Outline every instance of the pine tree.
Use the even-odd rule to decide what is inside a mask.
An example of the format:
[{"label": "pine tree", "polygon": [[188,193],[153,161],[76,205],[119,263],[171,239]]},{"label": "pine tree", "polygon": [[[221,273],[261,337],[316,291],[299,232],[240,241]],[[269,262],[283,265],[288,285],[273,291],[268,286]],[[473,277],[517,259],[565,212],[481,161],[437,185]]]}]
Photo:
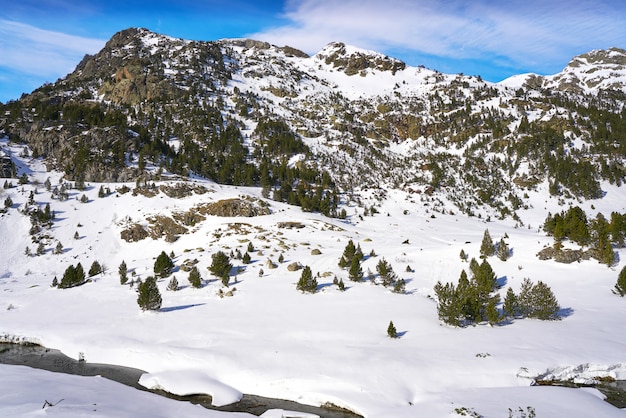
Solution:
[{"label": "pine tree", "polygon": [[122,261],[120,265],[118,270],[120,278],[120,282],[123,286],[128,280],[127,273],[127,266],[125,262],[126,261]]},{"label": "pine tree", "polygon": [[344,251],[341,258],[340,257],[339,265],[341,268],[345,268],[350,266],[353,258],[356,251],[356,248],[353,241],[349,240],[344,249]]},{"label": "pine tree", "polygon": [[202,279],[199,271],[197,267],[193,266],[189,274],[189,275],[188,279],[191,285],[195,288],[200,288],[201,286]]},{"label": "pine tree", "polygon": [[519,311],[519,315],[523,317],[527,317],[531,315],[532,311],[532,289],[533,285],[529,278],[524,278],[520,288],[520,291],[517,297],[517,306]]},{"label": "pine tree", "polygon": [[337,285],[339,290],[341,291],[345,291],[345,285],[342,279],[339,279],[338,285]]},{"label": "pine tree", "polygon": [[58,287],[59,283],[57,278],[56,275],[53,279],[52,283],[52,287]]},{"label": "pine tree", "polygon": [[251,262],[251,258],[249,253],[247,252],[243,255],[242,260],[242,262],[245,264],[249,264]]},{"label": "pine tree", "polygon": [[156,277],[159,278],[167,277],[171,274],[174,267],[174,264],[170,257],[163,251],[162,251],[155,261],[153,269]]},{"label": "pine tree", "polygon": [[221,281],[223,286],[228,287],[229,287],[230,280],[230,276],[229,275],[225,275],[221,277]]},{"label": "pine tree", "polygon": [[358,282],[362,281],[363,277],[363,272],[360,263],[360,259],[356,256],[352,258],[352,261],[348,275],[349,275],[349,279],[353,281]]},{"label": "pine tree", "polygon": [[626,266],[624,266],[620,272],[618,276],[618,277],[613,293],[623,297],[626,295]]},{"label": "pine tree", "polygon": [[396,293],[405,293],[406,289],[406,282],[404,279],[400,279],[396,281],[393,288],[393,292]]},{"label": "pine tree", "polygon": [[138,285],[138,297],[137,302],[140,307],[143,311],[150,310],[156,310],[160,309],[162,302],[162,298],[156,282],[156,277],[150,276],[143,282]]},{"label": "pine tree", "polygon": [[498,244],[497,249],[497,257],[502,261],[507,261],[507,260],[509,256],[509,249],[506,243],[503,238],[501,238]]},{"label": "pine tree", "polygon": [[255,251],[255,249],[253,243],[250,241],[248,244],[247,248],[247,252],[251,253]]},{"label": "pine tree", "polygon": [[40,242],[37,247],[36,254],[39,255],[43,255],[45,252],[45,246],[43,242]]},{"label": "pine tree", "polygon": [[174,276],[173,275],[169,282],[167,288],[167,290],[172,291],[177,291],[179,286],[179,284],[177,278]]},{"label": "pine tree", "polygon": [[70,288],[84,283],[85,279],[85,274],[81,264],[79,262],[75,268],[72,264],[66,269],[62,278],[58,286],[60,288]]},{"label": "pine tree", "polygon": [[494,246],[493,241],[488,230],[489,229],[486,229],[481,243],[480,252],[482,258],[486,258],[494,255]]},{"label": "pine tree", "polygon": [[309,266],[305,266],[302,271],[301,276],[297,284],[297,289],[303,292],[314,293],[316,292],[318,283],[316,279],[314,278],[310,267]]},{"label": "pine tree", "polygon": [[387,335],[391,338],[398,338],[397,330],[396,329],[392,321],[390,321],[390,322],[387,329]]},{"label": "pine tree", "polygon": [[85,280],[85,274],[81,263],[78,263],[76,267],[76,273],[77,283],[83,283]]},{"label": "pine tree", "polygon": [[540,281],[535,285],[526,277],[522,283],[519,295],[517,299],[520,313],[523,317],[533,317],[543,320],[554,319],[558,319],[558,313],[560,307],[556,298],[550,288],[544,283]]},{"label": "pine tree", "polygon": [[539,280],[536,285],[533,286],[532,293],[532,317],[535,317],[541,320],[557,319],[560,307],[556,298],[550,288],[546,284]]},{"label": "pine tree", "polygon": [[393,270],[392,266],[388,263],[384,257],[380,259],[376,266],[376,270],[380,277],[384,286],[388,286],[392,285],[396,282],[397,276]]},{"label": "pine tree", "polygon": [[504,301],[503,309],[504,313],[507,317],[513,318],[517,316],[519,309],[518,304],[517,297],[511,287],[509,287],[506,294]]},{"label": "pine tree", "polygon": [[339,261],[339,266],[342,268],[350,267],[353,263],[353,259],[356,258],[360,261],[364,257],[363,253],[359,243],[356,247],[353,241],[349,240]]},{"label": "pine tree", "polygon": [[63,244],[62,246],[61,242],[57,242],[54,252],[55,255],[58,255],[63,253]]},{"label": "pine tree", "polygon": [[465,249],[461,249],[461,250],[459,255],[461,260],[465,262],[466,260],[467,262],[468,257],[464,250]]},{"label": "pine tree", "polygon": [[615,244],[617,248],[623,248],[626,244],[626,216],[622,215],[617,212],[612,212],[610,225],[611,241]]},{"label": "pine tree", "polygon": [[214,275],[219,278],[224,282],[224,278],[228,278],[229,275],[232,268],[228,255],[222,251],[218,251],[218,252],[212,255],[212,263],[209,267],[209,271]]},{"label": "pine tree", "polygon": [[497,299],[491,297],[485,309],[485,318],[490,325],[494,325],[502,321],[502,316],[496,307],[496,303]]},{"label": "pine tree", "polygon": [[476,259],[474,258],[473,257],[470,261],[469,265],[469,269],[472,275],[474,276],[476,275],[480,265],[478,263]]},{"label": "pine tree", "polygon": [[88,276],[91,277],[92,277],[102,272],[102,269],[100,263],[97,261],[93,261],[93,262],[88,272]]},{"label": "pine tree", "polygon": [[449,325],[458,326],[460,325],[461,310],[461,304],[455,287],[453,283],[446,283],[444,286],[439,280],[434,288],[437,299],[437,306],[438,316],[440,320]]}]

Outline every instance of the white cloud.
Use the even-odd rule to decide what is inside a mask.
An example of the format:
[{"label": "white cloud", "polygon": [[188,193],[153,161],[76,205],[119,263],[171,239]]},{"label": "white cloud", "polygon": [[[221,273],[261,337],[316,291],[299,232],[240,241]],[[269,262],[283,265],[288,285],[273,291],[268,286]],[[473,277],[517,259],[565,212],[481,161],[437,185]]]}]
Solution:
[{"label": "white cloud", "polygon": [[624,22],[626,7],[613,1],[591,0],[570,1],[558,0],[536,0],[496,2],[485,0],[466,1],[462,0],[345,0],[340,2],[333,0],[292,0],[286,5],[285,16],[292,23],[251,35],[278,45],[288,44],[314,54],[330,41],[341,41],[362,47],[381,51],[399,49],[452,59],[485,60],[496,59],[501,62],[508,62],[520,67],[544,67],[556,61],[564,66],[573,55],[593,49],[618,46],[626,40],[626,26]]},{"label": "white cloud", "polygon": [[72,71],[85,54],[95,53],[103,47],[106,41],[70,35],[58,32],[45,30],[29,25],[17,22],[0,19],[0,65],[10,70],[48,78],[52,81]]}]

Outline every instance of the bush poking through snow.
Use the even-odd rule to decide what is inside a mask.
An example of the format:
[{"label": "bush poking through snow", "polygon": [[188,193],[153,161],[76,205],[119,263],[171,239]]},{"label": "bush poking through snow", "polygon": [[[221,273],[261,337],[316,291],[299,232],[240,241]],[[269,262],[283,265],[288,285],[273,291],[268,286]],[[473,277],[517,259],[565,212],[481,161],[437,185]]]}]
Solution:
[{"label": "bush poking through snow", "polygon": [[391,338],[398,338],[397,330],[396,329],[392,321],[390,321],[390,322],[387,329],[387,335]]}]

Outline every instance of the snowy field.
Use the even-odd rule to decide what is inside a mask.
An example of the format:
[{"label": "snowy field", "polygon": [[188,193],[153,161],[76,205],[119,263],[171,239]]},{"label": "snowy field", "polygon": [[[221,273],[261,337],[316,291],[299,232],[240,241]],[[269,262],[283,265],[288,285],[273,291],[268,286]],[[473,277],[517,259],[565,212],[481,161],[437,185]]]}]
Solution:
[{"label": "snowy field", "polygon": [[[538,230],[546,215],[568,208],[548,199],[546,190],[531,193],[532,208],[520,214],[525,226],[516,228],[512,220],[486,222],[461,215],[433,212],[433,202],[426,196],[393,191],[377,206],[379,214],[359,218],[363,208],[347,207],[347,221],[301,212],[300,208],[269,201],[272,214],[250,218],[208,217],[173,243],[148,238],[131,244],[119,238],[128,219],[147,225],[146,219],[154,214],[171,215],[204,203],[240,196],[261,197],[261,189],[228,187],[197,180],[210,191],[176,200],[160,193],[154,197],[115,193],[116,184],[107,185],[114,193],[98,198],[99,184],[90,184],[86,191],[70,190],[69,201],[53,200],[43,185],[47,178],[57,186],[61,174],[47,171],[40,162],[21,159],[20,173],[26,171],[31,183],[2,191],[0,197],[13,199],[13,206],[0,219],[0,336],[3,340],[36,342],[76,358],[83,352],[86,361],[130,366],[148,371],[141,382],[177,393],[210,393],[216,404],[230,403],[246,393],[319,405],[329,402],[368,417],[438,417],[473,416],[520,417],[532,408],[538,417],[624,417],[625,412],[606,403],[597,390],[529,386],[535,376],[551,373],[560,378],[590,379],[602,375],[626,380],[626,323],[623,319],[626,301],[611,292],[626,258],[626,251],[619,250],[619,263],[610,268],[593,260],[568,265],[538,260],[535,254],[553,241]],[[3,364],[0,368],[0,416],[119,417],[236,417],[165,399],[102,379],[62,375]],[[562,319],[558,321],[516,320],[494,327],[484,324],[463,328],[446,327],[438,319],[433,287],[437,281],[456,281],[468,264],[459,258],[460,250],[477,259],[483,232],[487,227],[495,241],[506,235],[513,254],[507,262],[488,258],[500,281],[502,298],[510,285],[516,292],[524,278],[548,283],[560,303]],[[152,276],[154,261],[161,251],[173,254],[180,291],[167,291],[168,277],[158,283],[164,303],[159,311],[141,312],[135,287],[119,284],[118,265],[125,260],[131,279]],[[360,244],[366,257],[362,266],[366,275],[383,256],[407,283],[407,294],[396,294],[370,280],[355,284],[337,264],[348,239]],[[29,235],[30,220],[18,211],[34,190],[34,200],[42,206],[49,203],[56,216],[44,255],[25,255],[25,248],[36,251]],[[231,278],[232,297],[219,297],[218,290],[228,290],[207,269],[215,252],[245,251],[249,242],[253,243],[252,263]],[[108,269],[83,286],[62,290],[50,286],[55,275],[60,280],[67,266],[80,262],[86,271],[95,259]],[[611,211],[626,212],[625,191],[607,186],[605,199],[580,204],[591,219],[599,210],[609,217]],[[288,271],[287,266],[295,261],[310,266],[319,283],[316,294],[303,294],[295,289],[301,273]],[[196,258],[204,281],[201,289],[191,288],[180,265]],[[393,320],[401,338],[388,338],[386,328]],[[2,142],[3,149],[17,157],[22,148]],[[283,222],[300,222],[304,228],[280,228]],[[335,275],[347,285],[343,293],[332,282]],[[64,398],[63,403],[41,410],[45,399],[52,403]],[[63,243],[63,254],[52,254],[56,241]],[[267,267],[268,258],[279,265],[274,270]],[[84,193],[90,199],[84,204],[78,200]],[[244,267],[240,260],[232,260],[234,265]]]}]

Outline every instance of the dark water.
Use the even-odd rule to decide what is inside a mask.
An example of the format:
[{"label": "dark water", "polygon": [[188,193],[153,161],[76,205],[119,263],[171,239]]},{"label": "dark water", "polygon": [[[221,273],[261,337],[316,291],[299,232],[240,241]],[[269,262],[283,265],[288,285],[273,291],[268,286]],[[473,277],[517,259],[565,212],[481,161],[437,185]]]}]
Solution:
[{"label": "dark water", "polygon": [[187,396],[179,396],[157,390],[149,390],[138,384],[139,378],[146,372],[134,368],[105,364],[101,364],[78,361],[68,357],[59,351],[36,345],[22,345],[6,343],[0,343],[0,364],[22,365],[54,372],[85,376],[100,376],[140,390],[147,391],[181,401],[186,401],[201,405],[209,409],[231,412],[246,412],[258,416],[270,409],[278,409],[310,413],[317,415],[322,418],[357,418],[362,416],[343,410],[336,410],[331,407],[317,407],[300,404],[296,402],[244,394],[239,402],[224,406],[216,407],[211,405],[211,396],[202,394]]}]

